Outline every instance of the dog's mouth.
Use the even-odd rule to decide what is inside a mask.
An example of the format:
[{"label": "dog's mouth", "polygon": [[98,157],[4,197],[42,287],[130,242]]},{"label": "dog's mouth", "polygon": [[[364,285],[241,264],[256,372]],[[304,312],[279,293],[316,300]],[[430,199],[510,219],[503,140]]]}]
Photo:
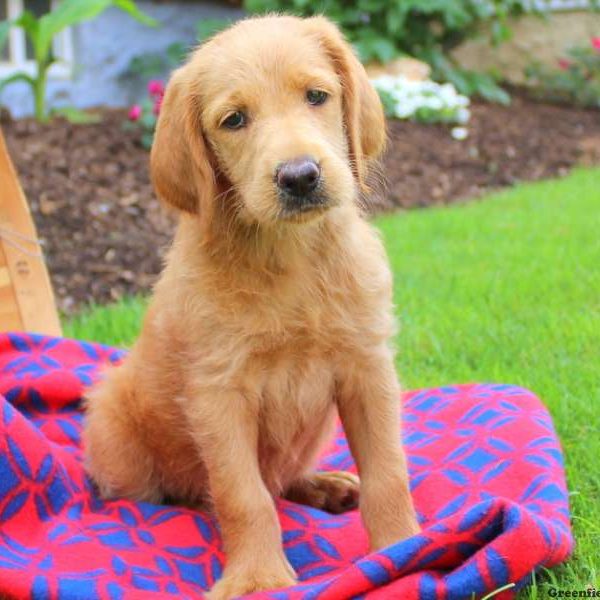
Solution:
[{"label": "dog's mouth", "polygon": [[317,207],[309,209],[304,209],[301,211],[290,212],[292,211],[283,211],[280,213],[279,220],[286,223],[297,223],[295,224],[307,223],[316,219],[325,213],[328,209],[328,207]]},{"label": "dog's mouth", "polygon": [[322,189],[318,189],[313,192],[301,196],[289,194],[285,192],[279,192],[278,197],[280,206],[279,215],[279,219],[294,222],[305,222],[321,215],[329,209],[332,205],[331,201]]}]

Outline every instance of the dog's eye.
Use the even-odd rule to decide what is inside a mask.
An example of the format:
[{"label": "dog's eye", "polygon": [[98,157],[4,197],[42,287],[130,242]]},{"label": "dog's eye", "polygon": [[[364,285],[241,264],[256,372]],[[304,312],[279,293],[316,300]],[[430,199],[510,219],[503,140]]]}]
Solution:
[{"label": "dog's eye", "polygon": [[321,105],[328,99],[328,95],[325,91],[315,89],[307,90],[306,96],[308,103],[315,106]]},{"label": "dog's eye", "polygon": [[222,126],[232,130],[239,129],[245,126],[247,122],[247,118],[245,114],[241,111],[237,111],[232,113],[222,122]]}]

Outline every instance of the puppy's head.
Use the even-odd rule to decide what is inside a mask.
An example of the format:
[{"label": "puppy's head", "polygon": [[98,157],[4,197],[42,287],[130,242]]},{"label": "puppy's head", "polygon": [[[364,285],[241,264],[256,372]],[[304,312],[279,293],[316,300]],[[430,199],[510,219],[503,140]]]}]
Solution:
[{"label": "puppy's head", "polygon": [[315,219],[333,206],[354,201],[358,188],[363,187],[369,161],[380,155],[385,137],[383,112],[378,96],[371,86],[364,70],[335,26],[322,17],[304,19],[274,16],[243,21],[215,37],[197,50],[186,65],[175,72],[168,86],[157,128],[151,159],[152,177],[158,193],[164,200],[182,210],[198,214],[209,223],[216,203],[229,204],[234,214],[246,222],[273,225],[282,222],[302,222]]}]

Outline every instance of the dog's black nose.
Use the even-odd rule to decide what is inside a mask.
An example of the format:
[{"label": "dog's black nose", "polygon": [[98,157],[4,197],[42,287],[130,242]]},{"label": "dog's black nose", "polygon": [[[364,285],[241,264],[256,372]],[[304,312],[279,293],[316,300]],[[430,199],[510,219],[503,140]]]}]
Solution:
[{"label": "dog's black nose", "polygon": [[279,166],[276,173],[276,179],[279,189],[293,196],[299,197],[304,196],[315,190],[319,182],[321,173],[319,165],[310,157],[303,156],[291,160],[284,163]]}]

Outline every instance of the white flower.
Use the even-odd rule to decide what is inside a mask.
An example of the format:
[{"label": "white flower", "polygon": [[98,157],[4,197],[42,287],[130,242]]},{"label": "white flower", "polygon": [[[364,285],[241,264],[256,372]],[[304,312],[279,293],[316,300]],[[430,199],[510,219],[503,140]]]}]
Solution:
[{"label": "white flower", "polygon": [[426,106],[427,108],[431,108],[431,109],[440,111],[444,108],[445,104],[444,103],[440,98],[433,96],[428,98],[427,98],[425,102],[423,102],[423,106]]},{"label": "white flower", "polygon": [[464,127],[455,127],[451,129],[451,134],[453,138],[460,141],[466,139],[468,136],[468,129]]},{"label": "white flower", "polygon": [[451,83],[439,84],[430,80],[420,81],[413,81],[402,75],[395,76],[383,75],[373,80],[373,84],[376,88],[390,97],[394,106],[392,115],[399,119],[419,118],[419,111],[426,111],[428,121],[452,122],[461,124],[465,124],[470,118],[470,111],[466,108],[469,104],[469,99],[459,94]]},{"label": "white flower", "polygon": [[399,118],[407,118],[413,115],[416,107],[411,103],[406,102],[404,103],[400,103],[396,104],[395,109],[395,115]]},{"label": "white flower", "polygon": [[373,84],[375,88],[387,92],[392,92],[396,86],[394,78],[388,75],[384,75],[373,80]]},{"label": "white flower", "polygon": [[461,107],[462,108],[459,108],[456,114],[456,121],[461,124],[465,124],[469,121],[470,117],[470,113],[469,109]]}]

